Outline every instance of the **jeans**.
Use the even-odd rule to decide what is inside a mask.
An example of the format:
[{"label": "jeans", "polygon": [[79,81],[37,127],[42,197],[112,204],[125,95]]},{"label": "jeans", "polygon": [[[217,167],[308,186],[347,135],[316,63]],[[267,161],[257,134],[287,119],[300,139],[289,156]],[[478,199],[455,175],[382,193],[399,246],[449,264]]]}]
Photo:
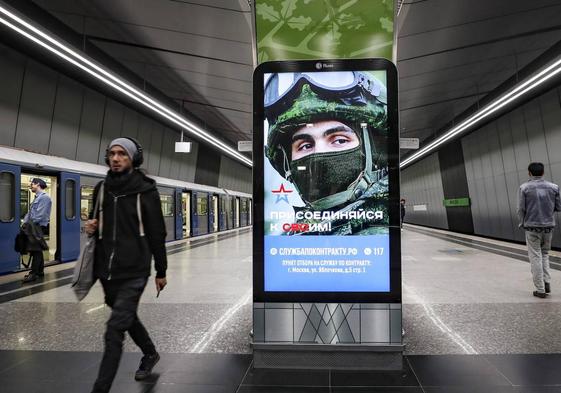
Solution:
[{"label": "jeans", "polygon": [[101,280],[105,295],[105,302],[113,309],[107,324],[105,335],[105,350],[93,392],[98,393],[105,393],[109,392],[121,358],[125,331],[128,331],[131,338],[144,354],[154,354],[156,349],[145,328],[138,318],[137,313],[138,304],[147,282],[147,277],[118,280]]},{"label": "jeans", "polygon": [[545,293],[545,287],[544,282],[549,283],[551,278],[550,275],[549,252],[551,248],[551,244],[553,233],[553,231],[546,233],[544,232],[526,231],[526,241],[528,249],[528,254],[531,266],[531,270],[534,284],[538,292]]}]

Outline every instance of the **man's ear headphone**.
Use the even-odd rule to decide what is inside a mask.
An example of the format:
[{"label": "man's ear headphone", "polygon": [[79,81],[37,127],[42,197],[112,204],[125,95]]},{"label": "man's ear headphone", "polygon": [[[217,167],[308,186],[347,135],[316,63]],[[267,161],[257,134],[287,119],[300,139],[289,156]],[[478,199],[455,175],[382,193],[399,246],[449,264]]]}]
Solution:
[{"label": "man's ear headphone", "polygon": [[[137,168],[141,166],[143,162],[143,149],[139,142],[135,139],[131,137],[123,137],[133,142],[135,144],[136,150],[136,151],[132,158],[132,164],[133,168]],[[106,165],[110,166],[109,155],[109,148],[106,149],[105,157],[105,161]]]}]

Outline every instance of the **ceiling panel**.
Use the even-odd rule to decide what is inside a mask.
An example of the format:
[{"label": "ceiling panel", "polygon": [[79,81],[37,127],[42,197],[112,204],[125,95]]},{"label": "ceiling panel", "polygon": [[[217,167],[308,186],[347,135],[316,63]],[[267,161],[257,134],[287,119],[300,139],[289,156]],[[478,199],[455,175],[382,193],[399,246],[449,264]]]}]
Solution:
[{"label": "ceiling panel", "polygon": [[557,0],[540,0],[529,2],[525,0],[431,0],[425,1],[405,2],[398,17],[398,57],[400,120],[401,133],[408,137],[417,137],[426,143],[443,131],[454,119],[510,78],[561,39],[561,2]]},{"label": "ceiling panel", "polygon": [[252,123],[251,105],[253,60],[252,47],[251,12],[247,0],[184,1],[180,0],[76,0],[72,2],[57,0],[35,0],[38,4],[78,32],[83,34],[97,46],[154,87],[176,101],[184,103],[185,116],[200,120],[203,127],[233,144],[241,138],[247,139],[248,125]]}]

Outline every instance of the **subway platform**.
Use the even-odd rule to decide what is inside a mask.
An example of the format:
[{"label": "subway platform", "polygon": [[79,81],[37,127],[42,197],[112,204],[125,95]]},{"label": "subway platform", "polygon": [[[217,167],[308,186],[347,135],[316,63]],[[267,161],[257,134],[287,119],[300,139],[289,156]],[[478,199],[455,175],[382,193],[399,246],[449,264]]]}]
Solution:
[{"label": "subway platform", "polygon": [[[407,225],[402,233],[403,315],[405,354],[402,372],[382,372],[343,370],[263,370],[253,368],[250,343],[252,287],[251,229],[244,229],[168,244],[169,267],[167,288],[156,298],[155,288],[149,284],[139,306],[139,313],[163,357],[150,380],[140,383],[132,379],[141,355],[129,338],[112,392],[205,392],[473,392],[561,392],[561,252],[552,252],[552,294],[545,299],[535,299],[525,246],[490,239]],[[70,287],[72,263],[48,267],[43,281],[21,286],[21,274],[0,277],[0,388],[1,393],[89,392],[95,379],[103,348],[104,325],[110,310],[104,305],[101,287],[97,284],[85,300],[78,304]]]}]

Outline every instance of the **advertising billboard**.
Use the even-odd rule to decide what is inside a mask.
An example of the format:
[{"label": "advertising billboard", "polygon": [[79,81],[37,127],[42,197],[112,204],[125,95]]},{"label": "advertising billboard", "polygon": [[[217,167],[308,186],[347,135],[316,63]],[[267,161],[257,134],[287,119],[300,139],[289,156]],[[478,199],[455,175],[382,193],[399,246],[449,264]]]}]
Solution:
[{"label": "advertising billboard", "polygon": [[255,116],[254,127],[254,183],[255,209],[254,248],[254,294],[257,301],[387,301],[400,302],[400,289],[398,140],[395,66],[382,58],[354,60],[275,62],[260,64],[254,75]]}]

